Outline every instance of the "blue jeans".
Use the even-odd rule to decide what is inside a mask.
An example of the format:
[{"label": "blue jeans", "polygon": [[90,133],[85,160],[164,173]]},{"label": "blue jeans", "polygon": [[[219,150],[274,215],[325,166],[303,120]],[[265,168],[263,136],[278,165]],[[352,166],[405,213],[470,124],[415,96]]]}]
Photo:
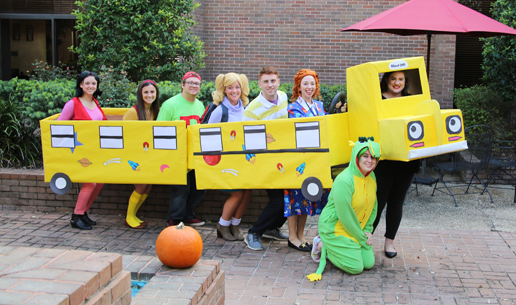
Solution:
[{"label": "blue jeans", "polygon": [[194,169],[187,174],[187,185],[170,185],[172,191],[169,208],[169,212],[167,220],[181,221],[185,222],[195,217],[193,210],[202,200],[205,194],[205,190],[197,190],[196,185],[195,174]]}]

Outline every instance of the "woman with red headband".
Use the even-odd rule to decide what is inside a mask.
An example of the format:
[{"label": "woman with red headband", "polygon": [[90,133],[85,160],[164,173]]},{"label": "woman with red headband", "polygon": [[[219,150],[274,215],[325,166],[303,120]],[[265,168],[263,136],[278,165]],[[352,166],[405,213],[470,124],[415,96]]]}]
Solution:
[{"label": "woman with red headband", "polygon": [[[308,215],[319,215],[326,204],[329,193],[325,190],[321,199],[316,202],[309,201],[304,197],[299,189],[294,189],[290,190],[285,190],[284,197],[284,216],[288,218],[289,236],[288,246],[301,251],[311,252],[312,244],[307,241],[304,236],[304,229]],[[314,97],[320,99],[320,92],[318,75],[315,71],[307,69],[302,69],[295,75],[292,98],[292,102],[288,107],[289,118],[313,117],[327,115],[322,102],[313,99]]]},{"label": "woman with red headband", "polygon": [[[155,82],[151,80],[144,80],[139,86],[137,92],[137,103],[127,111],[122,120],[156,120],[159,110],[159,90]],[[143,184],[135,184],[135,189],[129,199],[126,218],[125,225],[134,229],[143,229],[147,223],[136,217],[136,213],[148,196],[153,185]]]}]

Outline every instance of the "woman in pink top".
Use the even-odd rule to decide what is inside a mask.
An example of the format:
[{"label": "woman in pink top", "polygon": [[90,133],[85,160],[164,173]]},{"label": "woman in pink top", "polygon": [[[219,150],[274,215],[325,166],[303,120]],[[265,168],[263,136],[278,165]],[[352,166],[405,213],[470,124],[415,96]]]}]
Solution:
[{"label": "woman in pink top", "polygon": [[[75,97],[66,103],[58,119],[59,120],[107,120],[96,98],[102,94],[98,87],[100,80],[98,75],[92,72],[84,71],[77,77],[76,92]],[[97,223],[90,219],[87,213],[93,201],[98,195],[104,184],[98,183],[83,183],[71,220],[71,227],[83,230],[91,230],[92,226]]]}]

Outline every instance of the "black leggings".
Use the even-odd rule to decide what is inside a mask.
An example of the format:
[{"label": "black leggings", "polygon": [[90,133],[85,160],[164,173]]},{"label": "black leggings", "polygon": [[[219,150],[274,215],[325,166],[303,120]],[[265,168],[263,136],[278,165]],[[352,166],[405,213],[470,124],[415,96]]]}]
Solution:
[{"label": "black leggings", "polygon": [[[377,215],[373,227],[373,233],[376,228],[380,220],[384,208],[387,204],[386,213],[386,228],[385,237],[394,240],[401,222],[403,210],[403,204],[408,190],[412,182],[414,175],[414,170],[406,169],[403,165],[396,169],[386,167],[375,169],[375,174],[377,182],[377,198],[378,202]],[[380,161],[379,166],[383,162],[390,162],[388,161]],[[398,163],[405,163],[403,162],[395,162]]]}]

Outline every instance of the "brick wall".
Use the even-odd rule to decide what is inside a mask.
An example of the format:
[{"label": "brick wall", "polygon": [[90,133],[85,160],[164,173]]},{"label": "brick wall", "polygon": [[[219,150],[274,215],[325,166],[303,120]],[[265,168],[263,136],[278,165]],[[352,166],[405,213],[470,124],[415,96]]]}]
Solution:
[{"label": "brick wall", "polygon": [[[399,36],[381,33],[339,32],[344,28],[407,1],[383,1],[275,0],[263,0],[258,2],[250,0],[197,0],[201,5],[195,12],[198,24],[195,31],[204,43],[206,68],[199,71],[203,78],[213,81],[219,73],[237,72],[246,74],[250,80],[257,80],[259,70],[265,65],[273,65],[279,70],[281,81],[292,82],[294,76],[300,69],[309,68],[319,73],[321,83],[330,84],[338,84],[345,83],[345,69],[366,62],[416,56],[426,56],[427,40],[425,35],[413,36]],[[451,90],[453,86],[455,63],[455,35],[433,35],[431,52],[430,85],[432,97],[441,103],[442,108],[452,108]]]},{"label": "brick wall", "polygon": [[[57,195],[50,189],[49,184],[44,182],[44,175],[42,170],[0,169],[0,210],[14,210],[48,212],[72,212],[76,203],[81,184],[74,183],[70,191],[64,195]],[[133,185],[106,184],[91,207],[90,213],[97,214],[125,215],[129,197],[134,189]],[[154,185],[149,197],[139,210],[138,216],[153,218],[161,218],[165,220],[168,214],[169,201],[171,194],[169,187],[162,185]],[[209,220],[216,222],[221,216],[223,204],[229,195],[218,190],[208,190],[200,205],[194,210],[198,219]],[[255,222],[268,201],[266,190],[253,190],[250,202],[242,221],[249,223]]]}]

